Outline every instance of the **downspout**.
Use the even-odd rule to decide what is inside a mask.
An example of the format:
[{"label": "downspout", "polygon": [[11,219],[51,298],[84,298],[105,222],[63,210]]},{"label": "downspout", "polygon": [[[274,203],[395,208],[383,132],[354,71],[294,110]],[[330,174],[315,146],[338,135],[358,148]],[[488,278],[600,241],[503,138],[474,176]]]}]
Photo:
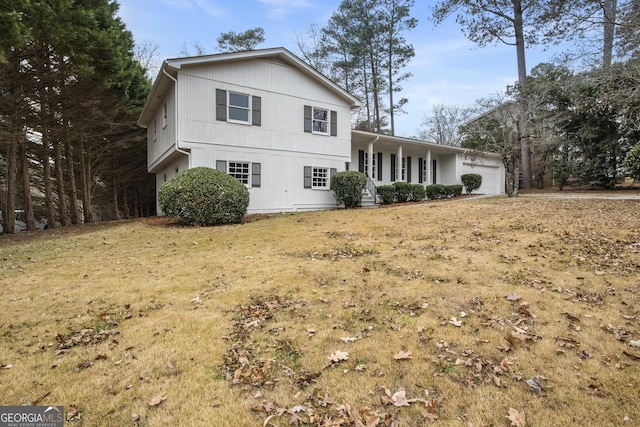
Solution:
[{"label": "downspout", "polygon": [[180,153],[187,155],[188,159],[189,168],[191,167],[190,158],[190,152],[180,149],[178,143],[178,88],[177,79],[173,78],[168,72],[167,74],[165,67],[163,67],[162,70],[164,74],[174,82],[174,97],[175,101],[174,116],[175,141],[175,150]]}]

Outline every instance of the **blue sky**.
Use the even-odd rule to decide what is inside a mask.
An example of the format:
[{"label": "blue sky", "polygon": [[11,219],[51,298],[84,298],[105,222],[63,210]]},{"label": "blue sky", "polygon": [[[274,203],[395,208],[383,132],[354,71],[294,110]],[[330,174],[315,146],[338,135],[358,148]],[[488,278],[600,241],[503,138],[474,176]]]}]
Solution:
[{"label": "blue sky", "polygon": [[[193,42],[203,46],[208,53],[215,53],[216,39],[221,33],[230,31],[241,32],[250,28],[261,27],[265,30],[265,42],[259,48],[284,47],[298,54],[295,42],[297,35],[303,35],[310,24],[324,25],[340,4],[339,0],[120,0],[120,16],[138,44],[145,42],[158,46],[158,63],[167,58],[179,57],[185,45],[194,55]],[[406,39],[413,44],[416,54],[407,70],[414,75],[402,84],[402,96],[408,98],[407,113],[396,117],[396,136],[415,136],[425,115],[430,113],[433,104],[471,106],[476,99],[491,96],[517,80],[515,47],[502,45],[479,48],[465,38],[453,17],[437,28],[429,19],[431,6],[436,0],[417,0],[411,15],[418,19],[418,27],[405,34]],[[538,63],[551,60],[552,53],[530,48],[527,52],[527,66],[529,70]]]}]

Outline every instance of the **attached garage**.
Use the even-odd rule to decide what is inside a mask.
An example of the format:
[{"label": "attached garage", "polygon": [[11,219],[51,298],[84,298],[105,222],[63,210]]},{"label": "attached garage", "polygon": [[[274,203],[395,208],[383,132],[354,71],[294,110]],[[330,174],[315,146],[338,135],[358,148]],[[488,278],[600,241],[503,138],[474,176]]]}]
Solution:
[{"label": "attached garage", "polygon": [[504,193],[504,170],[501,163],[489,164],[485,160],[485,164],[474,164],[466,162],[463,162],[463,174],[471,173],[480,174],[482,177],[482,186],[474,192],[485,194],[500,194]]}]

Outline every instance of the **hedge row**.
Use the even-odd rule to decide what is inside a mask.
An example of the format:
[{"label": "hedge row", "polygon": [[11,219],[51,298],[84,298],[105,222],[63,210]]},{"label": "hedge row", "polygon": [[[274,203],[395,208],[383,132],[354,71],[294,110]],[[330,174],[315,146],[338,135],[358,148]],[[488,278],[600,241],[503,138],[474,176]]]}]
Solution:
[{"label": "hedge row", "polygon": [[426,199],[436,199],[456,197],[462,195],[463,185],[445,185],[437,184],[429,185],[425,187],[420,184],[412,184],[404,182],[397,182],[391,185],[385,185],[377,187],[377,192],[382,204],[390,204],[395,202],[400,203],[411,201],[418,201]]},{"label": "hedge row", "polygon": [[463,185],[451,185],[433,184],[426,187],[426,197],[431,200],[436,199],[450,198],[458,196],[462,194]]}]

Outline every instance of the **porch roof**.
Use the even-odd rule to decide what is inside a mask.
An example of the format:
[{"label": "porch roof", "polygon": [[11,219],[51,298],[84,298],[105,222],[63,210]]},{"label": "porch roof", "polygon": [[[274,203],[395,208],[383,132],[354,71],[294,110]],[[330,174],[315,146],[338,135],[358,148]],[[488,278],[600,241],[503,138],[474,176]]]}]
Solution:
[{"label": "porch roof", "polygon": [[460,147],[443,145],[412,138],[387,135],[364,131],[352,130],[351,133],[353,146],[366,146],[370,142],[374,141],[374,151],[395,151],[400,145],[404,147],[426,151],[429,150],[434,154],[463,154],[471,151]]}]

